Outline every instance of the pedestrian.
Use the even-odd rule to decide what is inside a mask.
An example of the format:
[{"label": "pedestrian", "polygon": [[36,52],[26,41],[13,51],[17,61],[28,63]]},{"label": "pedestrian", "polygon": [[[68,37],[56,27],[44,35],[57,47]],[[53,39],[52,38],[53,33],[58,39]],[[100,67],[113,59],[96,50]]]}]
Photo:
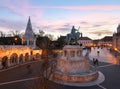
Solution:
[{"label": "pedestrian", "polygon": [[32,57],[32,61],[36,60],[34,59],[36,58]]},{"label": "pedestrian", "polygon": [[97,67],[99,65],[98,60],[96,57],[95,64]]},{"label": "pedestrian", "polygon": [[28,74],[31,74],[32,72],[31,65],[27,65]]},{"label": "pedestrian", "polygon": [[97,53],[99,54],[100,52],[98,49]]},{"label": "pedestrian", "polygon": [[93,64],[95,67],[95,58],[93,58]]},{"label": "pedestrian", "polygon": [[6,66],[4,61],[2,61],[2,69],[6,68],[4,67]]}]

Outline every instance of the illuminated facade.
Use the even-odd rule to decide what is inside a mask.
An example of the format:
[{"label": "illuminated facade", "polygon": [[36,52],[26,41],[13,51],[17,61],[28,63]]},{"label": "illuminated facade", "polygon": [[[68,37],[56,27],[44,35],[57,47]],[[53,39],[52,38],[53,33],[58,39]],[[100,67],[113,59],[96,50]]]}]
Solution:
[{"label": "illuminated facade", "polygon": [[[24,37],[22,39],[22,44],[26,44],[24,45],[0,45],[0,54],[1,52],[0,57],[0,69],[4,67],[2,66],[5,65],[7,67],[13,66],[19,64],[29,61],[33,60],[37,60],[41,59],[41,54],[42,50],[34,50],[36,47],[36,37],[35,39],[34,34],[33,32],[31,23],[30,18],[29,16],[29,18],[26,29]],[[13,39],[16,41],[19,39],[15,38]]]},{"label": "illuminated facade", "polygon": [[112,45],[112,38],[114,37],[110,36],[106,36],[103,38],[98,42],[99,46],[107,46],[111,47]]},{"label": "illuminated facade", "polygon": [[117,51],[120,51],[120,23],[117,28],[117,33],[114,33],[113,36],[113,43],[112,41],[113,45],[112,43],[113,49],[119,50]]},{"label": "illuminated facade", "polygon": [[78,44],[83,46],[84,47],[88,46],[87,47],[93,46],[93,42],[90,38],[86,37],[80,37],[77,42],[78,42]]},{"label": "illuminated facade", "polygon": [[[1,44],[0,49],[0,54],[1,52],[0,57],[1,61],[0,59],[1,63],[0,61],[1,64],[4,60],[9,68],[9,66],[11,66],[21,63],[32,60],[40,59],[41,57],[41,51],[43,50],[37,50],[37,51],[30,48],[31,47],[25,46],[17,46],[13,45],[9,46],[8,45],[2,46]],[[0,68],[2,67],[1,65]]]}]

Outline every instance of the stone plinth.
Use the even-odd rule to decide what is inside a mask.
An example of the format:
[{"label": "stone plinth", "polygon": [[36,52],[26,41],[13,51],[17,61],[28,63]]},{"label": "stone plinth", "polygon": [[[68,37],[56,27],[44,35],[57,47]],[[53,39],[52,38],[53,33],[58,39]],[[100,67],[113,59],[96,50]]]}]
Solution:
[{"label": "stone plinth", "polygon": [[63,74],[62,72],[56,71],[54,74],[54,78],[60,80],[64,81],[65,82],[78,82],[82,83],[92,81],[97,79],[98,77],[98,72],[96,71],[88,73],[85,73],[81,74],[83,73],[79,74],[81,73],[75,74]]},{"label": "stone plinth", "polygon": [[67,60],[61,59],[57,61],[57,70],[60,70],[62,72],[73,73],[77,73],[82,72],[89,71],[90,67],[88,62],[90,61],[86,60]]},{"label": "stone plinth", "polygon": [[63,54],[62,56],[58,58],[56,67],[56,71],[53,74],[53,78],[64,81],[65,82],[87,82],[92,81],[96,79],[97,79],[98,75],[98,72],[91,66],[90,66],[89,62],[89,58],[87,53],[84,57],[82,54],[82,49],[81,47],[77,45],[77,46],[66,45],[63,49]]}]

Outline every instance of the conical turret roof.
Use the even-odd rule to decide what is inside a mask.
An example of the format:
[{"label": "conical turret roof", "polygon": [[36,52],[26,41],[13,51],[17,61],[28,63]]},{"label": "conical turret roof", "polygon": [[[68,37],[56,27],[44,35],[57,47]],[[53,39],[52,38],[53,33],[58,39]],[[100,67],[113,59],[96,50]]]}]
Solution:
[{"label": "conical turret roof", "polygon": [[34,33],[32,29],[32,23],[31,25],[30,15],[29,17],[26,29],[25,34],[24,36],[26,40],[34,39]]}]

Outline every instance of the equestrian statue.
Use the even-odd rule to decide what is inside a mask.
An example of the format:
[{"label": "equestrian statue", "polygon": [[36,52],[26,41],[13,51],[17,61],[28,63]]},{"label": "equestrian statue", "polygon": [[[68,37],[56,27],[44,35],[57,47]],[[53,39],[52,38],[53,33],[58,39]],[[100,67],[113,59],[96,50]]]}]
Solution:
[{"label": "equestrian statue", "polygon": [[74,25],[71,30],[71,33],[67,34],[66,40],[67,44],[68,45],[73,44],[77,44],[77,40],[79,39],[80,35],[80,34],[83,35],[79,32],[79,30],[80,26],[78,29],[75,29]]}]

